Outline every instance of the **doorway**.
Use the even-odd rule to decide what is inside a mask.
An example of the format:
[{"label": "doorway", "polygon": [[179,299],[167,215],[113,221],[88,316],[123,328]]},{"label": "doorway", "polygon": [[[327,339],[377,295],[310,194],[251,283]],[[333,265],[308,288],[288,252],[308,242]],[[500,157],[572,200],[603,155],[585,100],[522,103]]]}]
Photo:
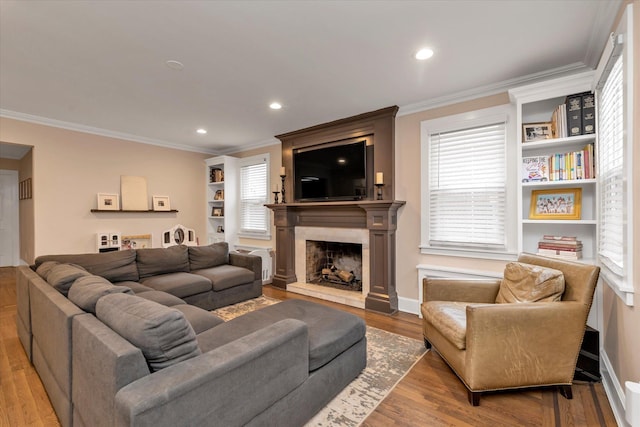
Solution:
[{"label": "doorway", "polygon": [[19,217],[18,194],[18,171],[12,170],[0,170],[0,267],[18,265],[19,253]]}]

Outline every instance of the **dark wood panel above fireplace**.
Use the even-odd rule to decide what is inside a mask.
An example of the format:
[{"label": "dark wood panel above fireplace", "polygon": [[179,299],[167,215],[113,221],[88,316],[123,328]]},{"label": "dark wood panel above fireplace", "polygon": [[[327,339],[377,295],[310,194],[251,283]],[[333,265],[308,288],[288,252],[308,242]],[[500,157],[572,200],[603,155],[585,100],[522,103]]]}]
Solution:
[{"label": "dark wood panel above fireplace", "polygon": [[378,110],[276,136],[282,143],[282,164],[285,168],[287,178],[285,182],[285,193],[293,200],[294,191],[293,172],[293,152],[297,149],[334,143],[338,141],[349,141],[355,138],[367,137],[367,143],[373,146],[373,162],[372,173],[367,182],[367,200],[375,200],[374,181],[373,176],[378,172],[382,172],[384,177],[383,200],[393,200],[395,196],[394,185],[394,149],[395,117],[398,110],[397,105]]}]

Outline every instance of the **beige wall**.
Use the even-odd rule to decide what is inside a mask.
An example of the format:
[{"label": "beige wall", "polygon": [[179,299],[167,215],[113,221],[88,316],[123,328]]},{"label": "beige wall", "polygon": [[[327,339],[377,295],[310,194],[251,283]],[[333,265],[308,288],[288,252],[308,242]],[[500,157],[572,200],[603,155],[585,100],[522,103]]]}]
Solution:
[{"label": "beige wall", "polygon": [[[155,246],[159,245],[161,232],[179,223],[194,230],[201,241],[205,241],[205,208],[204,159],[212,155],[170,149],[2,118],[0,118],[0,141],[33,146],[33,249],[20,253],[23,260],[30,263],[38,255],[58,253],[96,252],[95,234],[99,232],[119,231],[123,234],[152,234]],[[170,196],[171,205],[179,213],[90,213],[97,205],[97,193],[120,193],[120,175],[144,176],[147,180],[149,200],[153,194]]]},{"label": "beige wall", "polygon": [[640,164],[640,72],[640,56],[637,48],[640,44],[640,0],[634,0],[634,46],[636,46],[634,62],[634,92],[633,96],[634,122],[633,157],[631,163],[633,176],[634,210],[635,214],[631,221],[633,225],[633,240],[632,244],[634,256],[634,306],[630,307],[625,305],[609,287],[603,287],[604,337],[604,349],[623,391],[625,381],[631,381],[640,382],[640,214],[640,168],[636,166]]},{"label": "beige wall", "polygon": [[[35,251],[35,237],[34,230],[35,224],[33,191],[32,198],[21,200],[19,204],[19,223],[20,245],[19,253],[20,259],[29,263]],[[19,180],[22,181],[31,177],[33,185],[33,148],[20,160],[19,175]]]}]

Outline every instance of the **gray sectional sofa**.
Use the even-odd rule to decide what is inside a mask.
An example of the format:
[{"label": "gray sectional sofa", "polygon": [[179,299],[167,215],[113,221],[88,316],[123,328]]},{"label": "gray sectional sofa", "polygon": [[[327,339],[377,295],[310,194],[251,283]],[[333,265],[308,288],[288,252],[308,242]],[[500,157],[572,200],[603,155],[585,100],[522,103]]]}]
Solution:
[{"label": "gray sectional sofa", "polygon": [[[364,322],[356,316],[320,305],[300,300],[285,301],[225,322],[208,311],[211,305],[216,306],[214,294],[208,294],[193,275],[208,278],[218,292],[244,286],[234,285],[231,264],[222,264],[221,276],[215,276],[211,266],[207,266],[207,257],[227,247],[219,244],[193,251],[187,271],[170,271],[166,268],[179,250],[171,248],[134,251],[137,272],[138,280],[134,281],[133,271],[123,254],[62,255],[39,257],[33,267],[19,266],[17,281],[18,314],[16,321],[20,339],[42,381],[62,426],[168,426],[187,425],[210,426],[261,425],[288,426],[303,425],[366,366],[366,343]],[[261,278],[260,257],[250,257],[236,263],[249,266],[258,264],[257,270],[250,270],[257,281]],[[239,298],[249,293],[227,292],[225,298]]]}]

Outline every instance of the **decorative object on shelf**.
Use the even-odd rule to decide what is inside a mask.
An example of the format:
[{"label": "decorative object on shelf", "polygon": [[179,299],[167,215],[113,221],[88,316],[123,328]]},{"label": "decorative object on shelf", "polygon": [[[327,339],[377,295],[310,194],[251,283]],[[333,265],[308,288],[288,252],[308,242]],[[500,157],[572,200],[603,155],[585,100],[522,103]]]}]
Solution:
[{"label": "decorative object on shelf", "polygon": [[119,204],[119,199],[118,194],[102,193],[98,193],[97,196],[98,206],[98,210],[117,211],[120,209]]},{"label": "decorative object on shelf", "polygon": [[163,232],[162,235],[162,247],[165,248],[177,245],[183,244],[189,246],[194,246],[197,244],[195,236],[195,232],[193,229],[189,229],[179,224],[170,229]]},{"label": "decorative object on shelf", "polygon": [[224,216],[224,213],[223,208],[219,207],[214,207],[212,210],[212,216],[216,217],[220,217]]},{"label": "decorative object on shelf", "polygon": [[33,198],[32,197],[32,182],[31,178],[27,178],[19,182],[19,200],[24,200]]},{"label": "decorative object on shelf", "polygon": [[377,200],[382,200],[383,196],[382,188],[384,184],[383,172],[377,172],[376,175],[375,183],[377,195]]},{"label": "decorative object on shelf", "polygon": [[148,202],[147,181],[145,177],[135,176],[123,176],[121,178],[121,186],[122,208],[124,210],[134,210],[145,211],[149,210]]},{"label": "decorative object on shelf", "polygon": [[582,188],[563,188],[557,189],[533,190],[531,194],[530,212],[529,217],[531,219],[552,220],[556,219],[567,220],[576,220],[581,219],[581,202]]},{"label": "decorative object on shelf", "polygon": [[216,230],[217,233],[224,233],[224,227],[221,225],[219,225]]},{"label": "decorative object on shelf", "polygon": [[96,245],[98,252],[105,252],[116,251],[120,249],[121,240],[119,232],[104,232],[96,234]]},{"label": "decorative object on shelf", "polygon": [[210,171],[210,182],[213,183],[220,182],[224,182],[224,172],[222,169],[218,168],[211,168]]},{"label": "decorative object on shelf", "polygon": [[274,204],[279,204],[278,196],[280,192],[278,191],[273,191],[274,197]]},{"label": "decorative object on shelf", "polygon": [[225,200],[224,199],[224,190],[217,190],[214,196],[214,200],[219,201]]},{"label": "decorative object on shelf", "polygon": [[[280,170],[280,175],[282,183],[281,192],[282,198],[282,202],[283,204],[286,203],[285,196],[285,181],[286,173],[284,165]],[[276,197],[276,204],[277,202],[277,195]]]},{"label": "decorative object on shelf", "polygon": [[156,211],[169,211],[171,210],[170,205],[170,201],[168,196],[154,196],[152,197],[153,203],[153,210]]},{"label": "decorative object on shelf", "polygon": [[136,249],[152,248],[152,234],[141,234],[139,235],[132,235],[122,236],[122,241],[120,246],[121,250]]},{"label": "decorative object on shelf", "polygon": [[552,138],[552,122],[542,122],[540,123],[533,123],[523,124],[523,142],[529,142],[543,140]]},{"label": "decorative object on shelf", "polygon": [[549,181],[549,156],[536,156],[532,157],[522,157],[522,182],[528,182]]}]

